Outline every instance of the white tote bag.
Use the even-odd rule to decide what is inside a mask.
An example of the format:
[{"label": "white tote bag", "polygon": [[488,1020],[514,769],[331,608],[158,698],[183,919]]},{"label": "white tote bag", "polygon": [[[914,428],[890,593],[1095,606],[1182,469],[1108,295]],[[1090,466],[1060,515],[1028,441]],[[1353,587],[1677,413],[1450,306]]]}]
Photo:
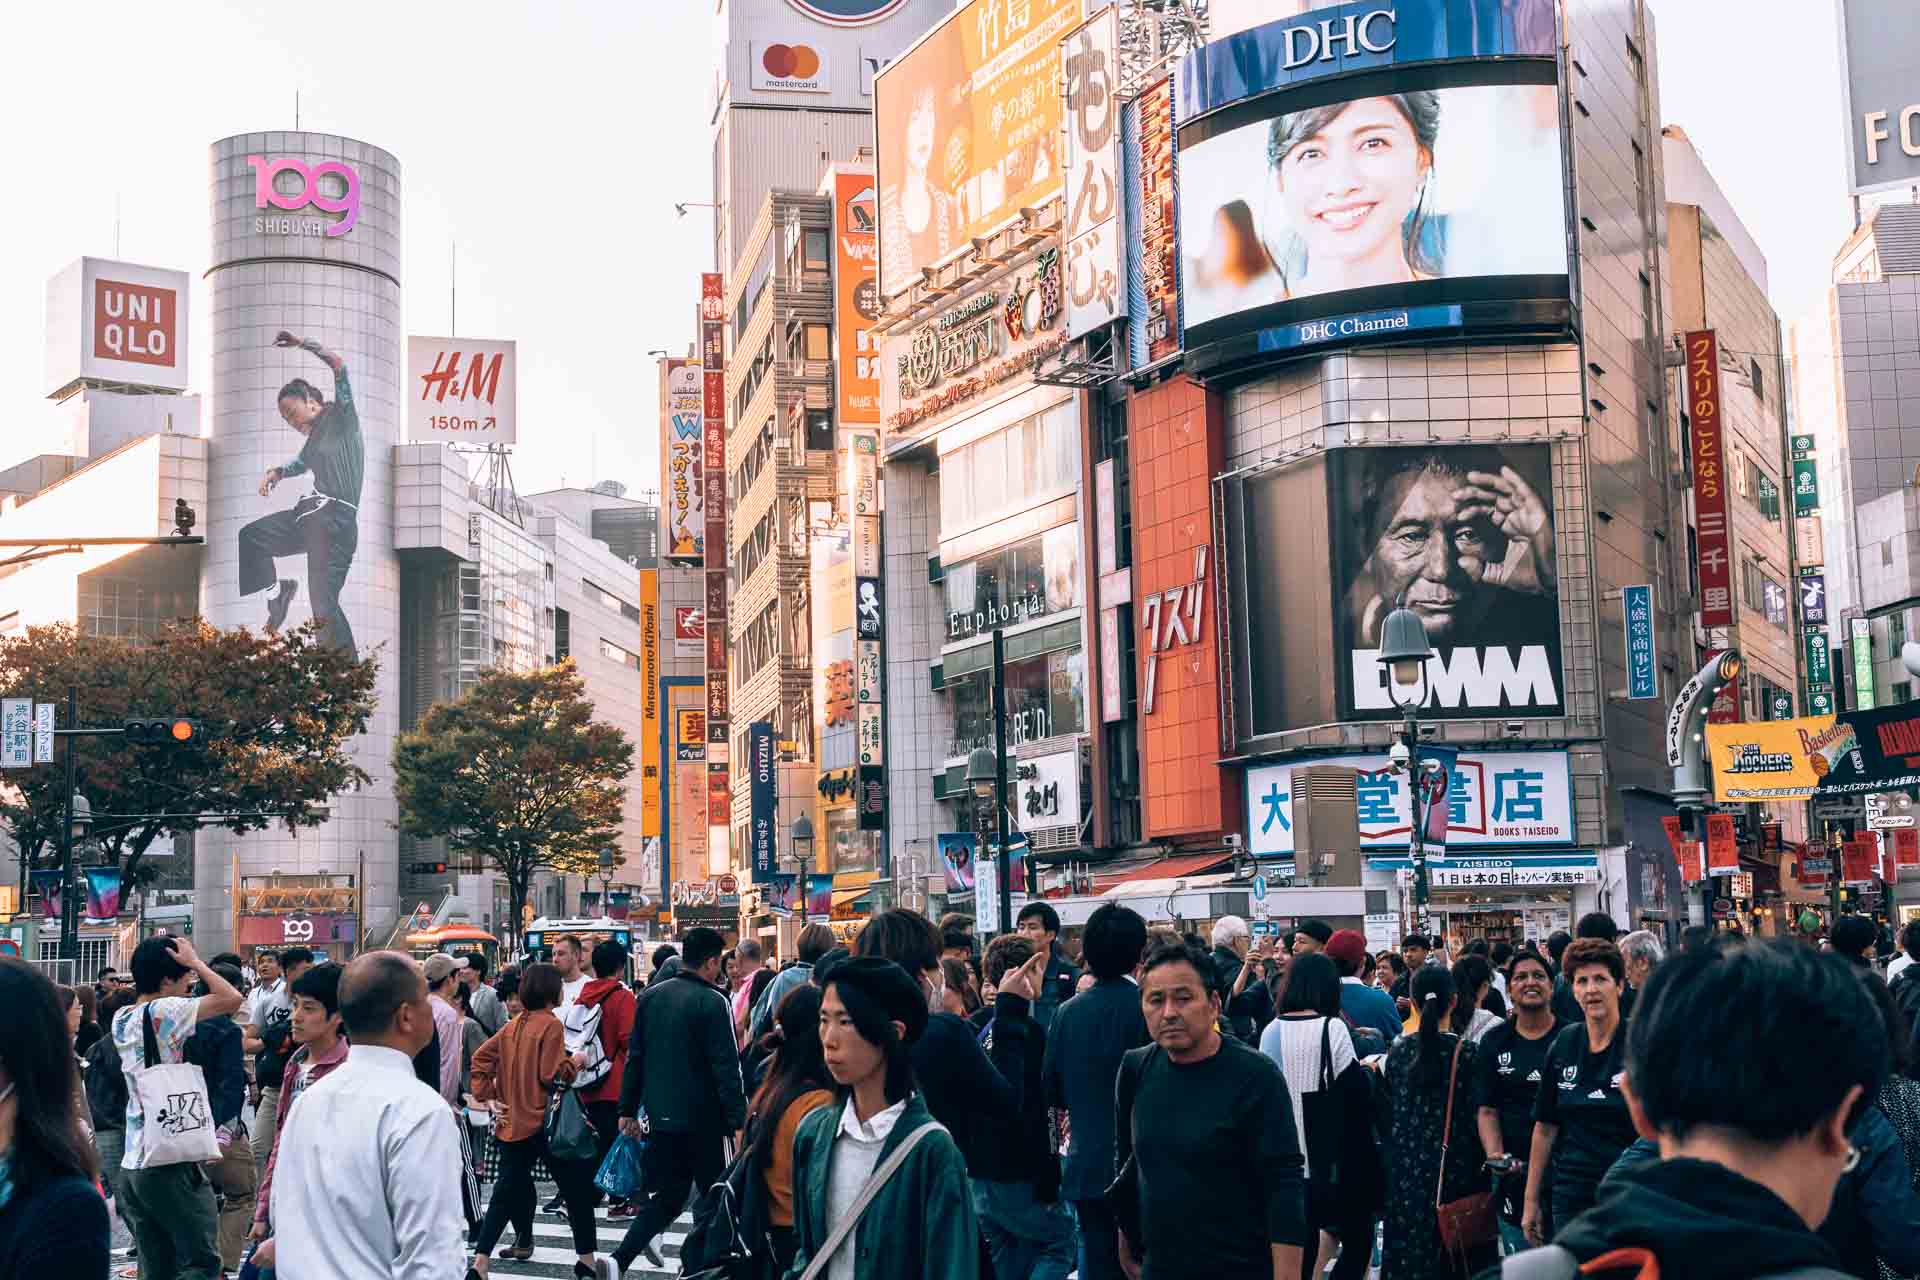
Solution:
[{"label": "white tote bag", "polygon": [[142,1009],[143,1051],[144,1066],[124,1072],[130,1098],[143,1118],[140,1168],[154,1168],[185,1163],[197,1163],[221,1159],[204,1072],[200,1066],[186,1063],[162,1064],[150,1006]]}]

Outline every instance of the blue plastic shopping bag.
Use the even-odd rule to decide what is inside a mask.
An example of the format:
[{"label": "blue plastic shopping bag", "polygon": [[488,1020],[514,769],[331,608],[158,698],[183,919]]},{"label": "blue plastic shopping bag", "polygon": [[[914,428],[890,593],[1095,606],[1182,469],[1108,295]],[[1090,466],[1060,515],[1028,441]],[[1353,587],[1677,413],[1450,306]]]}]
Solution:
[{"label": "blue plastic shopping bag", "polygon": [[615,1200],[626,1201],[639,1196],[642,1185],[641,1162],[644,1145],[622,1132],[616,1138],[595,1177],[594,1185]]}]

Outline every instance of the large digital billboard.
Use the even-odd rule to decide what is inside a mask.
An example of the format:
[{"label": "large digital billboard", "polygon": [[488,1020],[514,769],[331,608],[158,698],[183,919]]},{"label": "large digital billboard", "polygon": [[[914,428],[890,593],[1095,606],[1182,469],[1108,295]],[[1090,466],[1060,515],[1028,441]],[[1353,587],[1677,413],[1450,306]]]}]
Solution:
[{"label": "large digital billboard", "polygon": [[1502,22],[1475,26],[1464,0],[1421,0],[1400,6],[1354,4],[1322,9],[1230,36],[1187,57],[1175,81],[1179,87],[1177,172],[1184,342],[1208,367],[1331,344],[1403,340],[1424,334],[1471,331],[1533,332],[1564,329],[1569,314],[1565,163],[1550,4],[1493,7],[1516,12]]},{"label": "large digital billboard", "polygon": [[[1312,475],[1302,481],[1324,495],[1324,513],[1313,509],[1321,500],[1280,470],[1258,478],[1243,488],[1244,563],[1235,571],[1244,588],[1245,665],[1256,674],[1317,663],[1318,692],[1292,689],[1287,678],[1245,680],[1251,737],[1307,727],[1322,720],[1398,719],[1378,656],[1383,620],[1398,607],[1420,616],[1435,654],[1427,663],[1423,720],[1562,715],[1565,706],[1550,445],[1517,443],[1339,449],[1326,456],[1324,489]],[[1296,619],[1323,599],[1332,617],[1330,650],[1319,640],[1303,652]],[[1319,518],[1324,518],[1325,543],[1313,535]]]},{"label": "large digital billboard", "polygon": [[885,298],[901,293],[926,268],[951,256],[1025,209],[1040,206],[1061,192],[1060,40],[1083,20],[1082,0],[970,0],[906,52],[883,68],[874,83],[880,207],[880,287]]}]

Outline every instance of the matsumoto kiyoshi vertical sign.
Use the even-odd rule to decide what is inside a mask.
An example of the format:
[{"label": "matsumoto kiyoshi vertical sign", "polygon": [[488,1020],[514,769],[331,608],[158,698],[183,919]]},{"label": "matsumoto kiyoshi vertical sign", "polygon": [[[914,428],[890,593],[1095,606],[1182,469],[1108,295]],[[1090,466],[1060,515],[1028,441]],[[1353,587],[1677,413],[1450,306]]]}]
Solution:
[{"label": "matsumoto kiyoshi vertical sign", "polygon": [[770,721],[756,721],[748,726],[747,744],[749,753],[751,874],[753,882],[757,884],[769,882],[778,870],[774,827],[777,791],[773,728]]},{"label": "matsumoto kiyoshi vertical sign", "polygon": [[[1543,443],[1340,449],[1329,460],[1329,499],[1334,552],[1335,658],[1341,719],[1398,719],[1379,661],[1380,627],[1399,602],[1420,616],[1436,654],[1427,662],[1429,720],[1519,714],[1557,717],[1564,707],[1550,447]],[[1279,620],[1255,618],[1248,623],[1251,662],[1279,662]],[[1286,536],[1263,527],[1258,536]]]},{"label": "matsumoto kiyoshi vertical sign", "polygon": [[1695,330],[1684,335],[1686,393],[1692,432],[1690,444],[1696,512],[1696,527],[1702,626],[1732,626],[1731,556],[1717,337],[1715,330]]},{"label": "matsumoto kiyoshi vertical sign", "polygon": [[1628,695],[1631,700],[1658,698],[1658,683],[1655,653],[1652,589],[1650,585],[1626,586],[1623,591],[1627,651]]}]

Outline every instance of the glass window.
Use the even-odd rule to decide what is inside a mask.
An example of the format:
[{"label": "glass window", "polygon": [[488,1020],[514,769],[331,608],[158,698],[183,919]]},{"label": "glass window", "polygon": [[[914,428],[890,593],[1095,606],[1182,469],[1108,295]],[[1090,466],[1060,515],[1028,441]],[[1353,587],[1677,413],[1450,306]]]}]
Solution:
[{"label": "glass window", "polygon": [[805,358],[812,361],[824,361],[831,358],[829,327],[823,324],[808,324],[805,328]]},{"label": "glass window", "polygon": [[635,670],[639,670],[640,662],[638,655],[602,637],[600,641],[600,646],[603,657],[623,664]]},{"label": "glass window", "polygon": [[808,229],[805,233],[805,266],[807,270],[826,270],[828,266],[828,232],[824,229]]},{"label": "glass window", "polygon": [[944,566],[948,617],[948,642],[961,641],[999,626],[1013,626],[1035,618],[1077,607],[1081,602],[1079,563],[1079,525],[1071,522],[1041,535],[954,565]]},{"label": "glass window", "polygon": [[[1084,656],[1078,645],[1006,664],[1007,733],[1009,747],[1054,736],[1083,733],[1086,729],[1086,698]],[[954,734],[947,751],[948,759],[964,759],[971,750],[994,745],[991,671],[975,671],[951,679],[947,686],[954,717]]]}]

